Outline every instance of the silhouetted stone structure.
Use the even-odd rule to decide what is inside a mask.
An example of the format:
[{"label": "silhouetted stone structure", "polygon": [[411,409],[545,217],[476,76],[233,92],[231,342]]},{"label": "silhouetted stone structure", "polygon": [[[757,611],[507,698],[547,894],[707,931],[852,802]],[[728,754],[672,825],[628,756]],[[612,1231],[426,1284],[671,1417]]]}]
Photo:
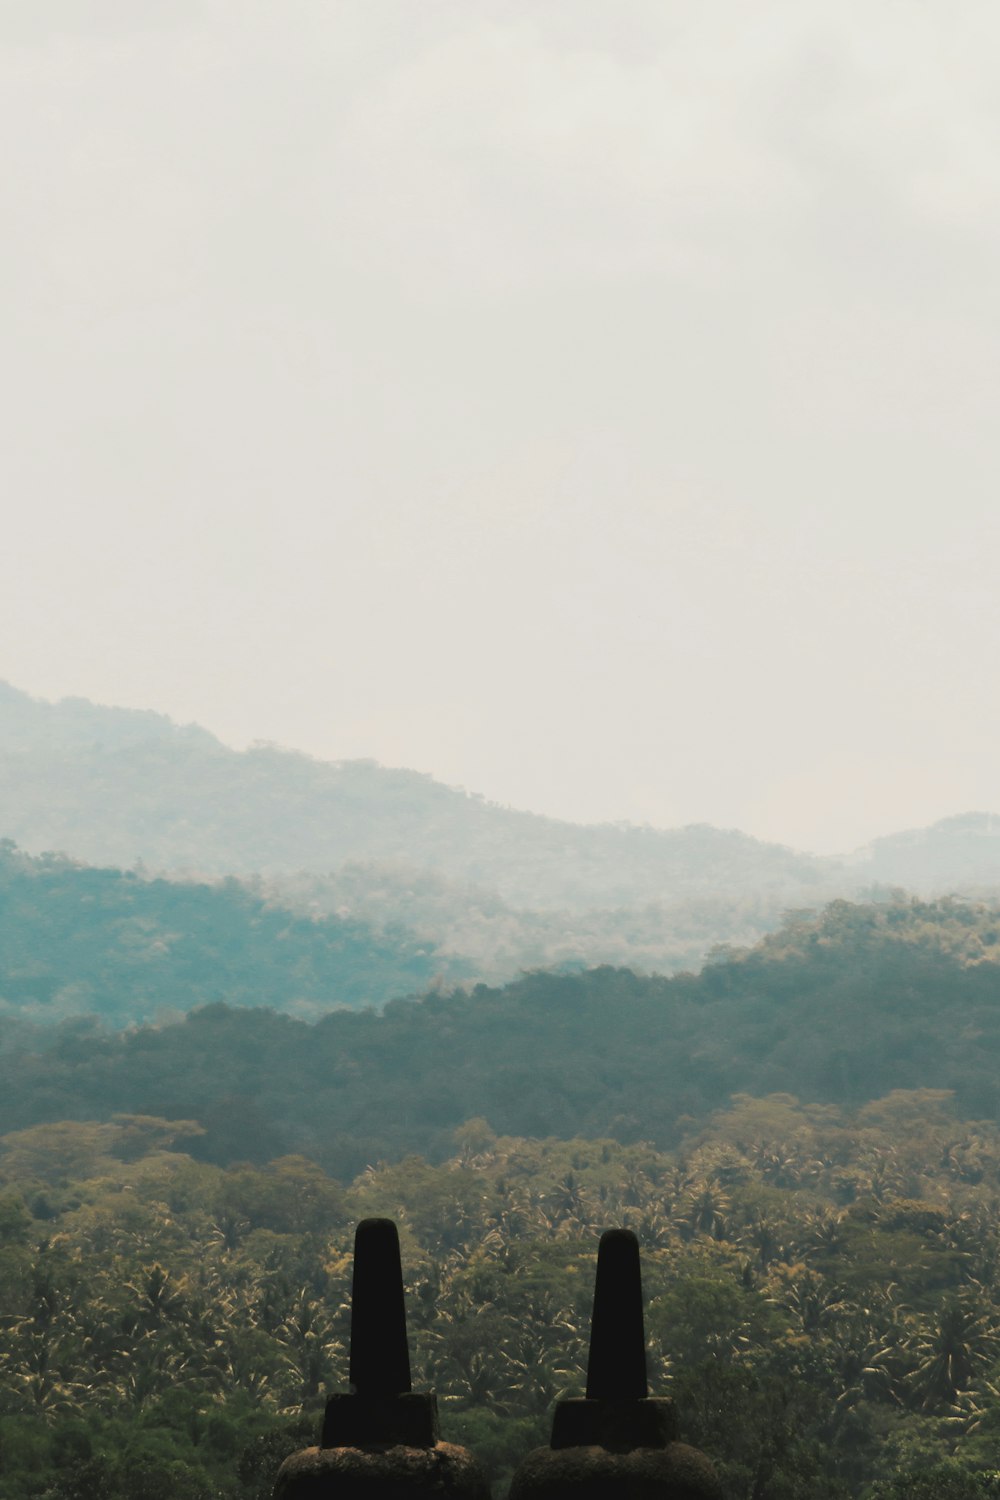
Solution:
[{"label": "silhouetted stone structure", "polygon": [[550,1448],[534,1450],[520,1466],[511,1485],[510,1500],[691,1500],[721,1500],[721,1488],[710,1461],[697,1450],[678,1441],[674,1404],[666,1398],[648,1398],[639,1246],[633,1233],[623,1230],[609,1230],[600,1239],[588,1366],[586,1397],[560,1401],[555,1408]]},{"label": "silhouetted stone structure", "polygon": [[399,1243],[395,1224],[385,1218],[360,1222],[355,1235],[350,1366],[351,1394],[335,1395],[328,1399],[320,1446],[292,1455],[280,1468],[274,1492],[275,1500],[408,1500],[432,1496],[439,1500],[488,1500],[489,1487],[477,1463],[465,1449],[439,1440],[436,1396],[432,1393],[412,1393]]}]

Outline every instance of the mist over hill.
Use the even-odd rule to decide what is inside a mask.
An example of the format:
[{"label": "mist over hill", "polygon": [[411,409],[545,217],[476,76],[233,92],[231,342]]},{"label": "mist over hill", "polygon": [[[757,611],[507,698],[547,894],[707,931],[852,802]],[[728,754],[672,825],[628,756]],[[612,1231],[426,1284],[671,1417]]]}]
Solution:
[{"label": "mist over hill", "polygon": [[965,1117],[1000,1119],[1000,910],[987,904],[899,901],[882,904],[834,903],[821,914],[788,918],[779,930],[747,951],[720,956],[697,975],[646,978],[609,966],[574,975],[533,974],[507,986],[393,1001],[382,1011],[337,1010],[311,1024],[266,1008],[203,1007],[171,1024],[109,1034],[73,1021],[42,1029],[14,1019],[0,1043],[0,1133],[55,1119],[106,1119],[119,1112],[193,1119],[207,1129],[204,1150],[218,1162],[302,1152],[341,1176],[377,1159],[397,1160],[414,1150],[436,1157],[449,1153],[454,1127],[479,1114],[503,1134],[647,1139],[667,1146],[734,1094],[791,1094],[806,1101],[856,1106],[897,1089],[952,1089]]},{"label": "mist over hill", "polygon": [[0,692],[0,830],[30,852],[59,849],[94,863],[128,866],[138,858],[159,869],[198,871],[203,874],[325,872],[351,861],[402,862],[496,890],[504,899],[538,907],[609,905],[692,891],[815,885],[827,875],[828,862],[738,833],[700,825],[671,831],[603,825],[580,826],[499,806],[414,771],[384,768],[370,761],[326,762],[267,745],[237,753],[197,727],[178,727],[162,715],[101,707],[76,699],[44,704],[6,685]]},{"label": "mist over hill", "polygon": [[376,1006],[395,996],[423,992],[438,978],[465,979],[469,971],[404,930],[387,928],[376,933],[368,924],[335,915],[312,919],[269,904],[234,879],[211,884],[143,878],[131,871],[81,866],[59,856],[30,857],[0,840],[0,1017],[32,1018],[48,1024],[74,1016],[93,1015],[112,1026],[128,1026],[220,1001],[237,1006],[270,1006],[279,1011],[313,1019],[339,1007]]},{"label": "mist over hill", "polygon": [[[881,887],[904,887],[925,894],[986,893],[1000,886],[1000,820],[987,813],[967,813],[925,829],[892,835],[841,859],[823,858],[703,824],[671,830],[611,825],[582,826],[503,807],[414,771],[385,768],[370,761],[326,762],[268,745],[235,752],[198,726],[179,726],[158,713],[104,707],[76,698],[49,704],[0,683],[0,834],[28,852],[58,851],[93,865],[215,880],[235,876],[251,883],[255,898],[317,920],[333,917],[361,924],[381,956],[402,940],[434,956],[434,974],[502,983],[531,968],[616,964],[665,974],[698,967],[717,944],[746,946],[777,926],[785,909],[811,907]],[[366,991],[376,1004],[387,998],[386,967],[377,958]]]},{"label": "mist over hill", "polygon": [[900,886],[925,893],[935,893],[947,890],[974,893],[978,888],[992,889],[1000,885],[1000,816],[985,812],[969,812],[943,819],[928,827],[903,831],[877,839],[855,856],[855,871],[872,882]]}]

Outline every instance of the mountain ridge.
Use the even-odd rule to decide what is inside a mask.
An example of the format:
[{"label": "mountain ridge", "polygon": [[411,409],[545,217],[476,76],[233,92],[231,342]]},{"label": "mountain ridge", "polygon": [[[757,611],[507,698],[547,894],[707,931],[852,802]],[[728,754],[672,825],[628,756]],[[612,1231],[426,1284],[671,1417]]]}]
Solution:
[{"label": "mountain ridge", "polygon": [[739,832],[698,824],[671,830],[616,824],[575,824],[493,803],[416,771],[381,767],[369,760],[325,761],[263,743],[235,751],[198,726],[177,726],[161,714],[98,707],[78,698],[47,705],[6,685],[0,696],[0,832],[31,853],[58,848],[90,862],[128,866],[138,857],[159,869],[212,874],[276,873],[333,868],[352,859],[405,860],[465,880],[488,884],[506,898],[527,897],[529,905],[574,905],[633,900],[654,890],[696,884],[712,889],[732,875],[773,884],[809,884],[828,868],[826,861]]},{"label": "mountain ridge", "polygon": [[55,850],[93,867],[150,872],[178,880],[241,879],[256,897],[310,919],[349,918],[392,946],[399,931],[438,956],[444,973],[501,984],[524,970],[614,964],[665,974],[698,967],[717,945],[746,946],[777,926],[784,911],[903,888],[922,895],[986,895],[1000,888],[1000,817],[988,812],[955,814],[928,827],[886,835],[844,857],[818,856],[703,823],[668,830],[627,824],[578,824],[503,806],[414,770],[384,767],[369,759],[328,761],[262,742],[237,751],[198,725],[179,725],[156,711],[105,707],[77,697],[50,704],[0,682],[0,834],[33,855]]}]

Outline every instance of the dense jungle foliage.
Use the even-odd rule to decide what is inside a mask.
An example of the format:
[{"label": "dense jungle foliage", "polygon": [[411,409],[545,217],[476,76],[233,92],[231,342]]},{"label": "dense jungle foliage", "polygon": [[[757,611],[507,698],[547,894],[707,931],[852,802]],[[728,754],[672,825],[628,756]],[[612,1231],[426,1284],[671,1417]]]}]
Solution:
[{"label": "dense jungle foliage", "polygon": [[650,980],[613,968],[390,1003],[383,1012],[337,1010],[313,1025],[273,1011],[210,1004],[174,1023],[115,1031],[82,1017],[43,1027],[9,1014],[0,1026],[0,1492],[10,1500],[265,1500],[280,1456],[314,1438],[325,1389],[344,1387],[351,1240],[359,1217],[386,1213],[401,1224],[416,1377],[440,1391],[446,1434],[480,1454],[501,1496],[519,1456],[545,1438],[553,1400],[581,1388],[597,1236],[608,1224],[634,1227],[643,1247],[652,1387],[675,1395],[686,1437],[714,1455],[730,1500],[966,1500],[1000,1493],[1000,915],[988,904],[900,900],[789,915],[781,930],[748,951],[720,952],[700,974]]},{"label": "dense jungle foliage", "polygon": [[344,1185],[301,1156],[223,1169],[192,1158],[198,1127],[142,1117],[40,1126],[0,1140],[0,1490],[11,1500],[266,1500],[281,1456],[315,1439],[325,1389],[345,1388],[352,1231],[358,1217],[387,1213],[401,1225],[415,1383],[439,1390],[446,1436],[476,1450],[501,1495],[520,1456],[546,1439],[553,1401],[582,1389],[597,1236],[609,1223],[632,1226],[642,1243],[651,1388],[676,1398],[684,1435],[716,1459],[730,1500],[808,1500],[916,1496],[963,1500],[997,1493],[1000,1452],[1000,1134],[995,1125],[959,1121],[946,1093],[900,1091],[853,1112],[778,1097],[737,1099],[674,1152],[604,1140],[543,1141],[496,1135],[484,1119],[456,1130],[449,1160],[375,1165]]},{"label": "dense jungle foliage", "polygon": [[781,930],[747,952],[722,953],[699,974],[655,979],[607,968],[569,975],[533,974],[506,988],[432,993],[418,1001],[393,1001],[382,1012],[335,1010],[313,1025],[269,1011],[208,1005],[173,1024],[110,1033],[83,1019],[41,1029],[10,1019],[0,1033],[0,1131],[61,1119],[107,1119],[119,1112],[195,1119],[207,1130],[196,1150],[216,1164],[303,1153],[340,1178],[350,1178],[375,1159],[395,1160],[413,1150],[435,1161],[449,1154],[451,1132],[464,1120],[483,1113],[502,1134],[647,1140],[665,1149],[735,1092],[789,1092],[810,1101],[855,1105],[899,1088],[951,1088],[964,1118],[1000,1118],[1000,914],[989,905],[901,901],[882,905],[833,904],[822,913],[791,916]]}]

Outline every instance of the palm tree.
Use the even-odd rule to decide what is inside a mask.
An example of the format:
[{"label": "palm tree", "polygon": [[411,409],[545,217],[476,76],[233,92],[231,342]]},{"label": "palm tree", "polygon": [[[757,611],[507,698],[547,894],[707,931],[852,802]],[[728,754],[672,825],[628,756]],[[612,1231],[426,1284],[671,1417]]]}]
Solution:
[{"label": "palm tree", "polygon": [[22,1326],[19,1345],[5,1352],[0,1368],[3,1373],[3,1383],[20,1400],[23,1410],[46,1422],[54,1422],[80,1411],[87,1393],[86,1384],[67,1376],[64,1340],[50,1330]]},{"label": "palm tree", "polygon": [[146,1329],[157,1329],[166,1322],[180,1318],[184,1309],[185,1283],[172,1282],[171,1273],[157,1262],[142,1271],[137,1279],[126,1283],[126,1288],[134,1293],[139,1303],[137,1320],[140,1327]]},{"label": "palm tree", "polygon": [[930,1409],[954,1405],[960,1393],[972,1386],[980,1371],[994,1360],[1000,1352],[1000,1329],[994,1308],[984,1303],[977,1289],[964,1289],[945,1299],[932,1317],[916,1323],[906,1348],[913,1363],[907,1382],[923,1408]]},{"label": "palm tree", "polygon": [[836,1257],[842,1250],[846,1242],[845,1227],[846,1215],[843,1210],[821,1209],[805,1214],[800,1242],[804,1255],[816,1254],[823,1257]]},{"label": "palm tree", "polygon": [[703,1235],[716,1240],[727,1239],[732,1200],[716,1181],[704,1178],[690,1189],[678,1220],[680,1228],[687,1238]]},{"label": "palm tree", "polygon": [[586,1343],[570,1309],[552,1310],[549,1303],[549,1317],[544,1321],[525,1322],[499,1351],[502,1375],[496,1394],[498,1405],[504,1410],[529,1416],[544,1413],[573,1387],[582,1388],[585,1379]]},{"label": "palm tree", "polygon": [[854,1306],[845,1300],[840,1289],[815,1272],[802,1267],[796,1268],[789,1274],[782,1291],[775,1300],[790,1312],[800,1332],[813,1338],[827,1331],[833,1323],[854,1313]]},{"label": "palm tree", "polygon": [[959,1393],[951,1409],[951,1414],[945,1420],[946,1424],[957,1431],[959,1436],[971,1436],[984,1429],[995,1431],[1000,1410],[1000,1387],[984,1378],[970,1388]]},{"label": "palm tree", "polygon": [[273,1334],[280,1352],[280,1364],[297,1375],[300,1382],[300,1404],[304,1408],[317,1399],[330,1367],[331,1358],[346,1353],[344,1344],[335,1335],[332,1319],[323,1302],[311,1296],[308,1287],[299,1289],[294,1305]]}]

